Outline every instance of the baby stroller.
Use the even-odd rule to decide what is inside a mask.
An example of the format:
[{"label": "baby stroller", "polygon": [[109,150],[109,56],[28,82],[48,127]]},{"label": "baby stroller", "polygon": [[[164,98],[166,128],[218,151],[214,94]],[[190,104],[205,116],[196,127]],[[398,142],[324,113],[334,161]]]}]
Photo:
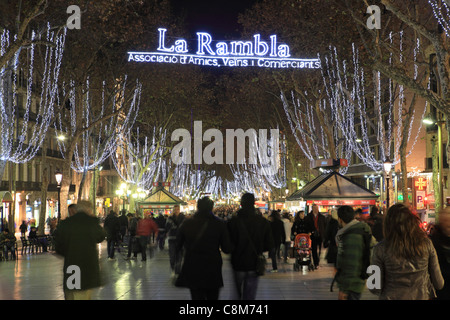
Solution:
[{"label": "baby stroller", "polygon": [[295,260],[294,265],[294,271],[299,271],[301,266],[308,265],[308,271],[314,270],[314,266],[312,262],[311,237],[307,234],[303,233],[301,234],[297,234],[295,238],[294,245],[294,256]]}]

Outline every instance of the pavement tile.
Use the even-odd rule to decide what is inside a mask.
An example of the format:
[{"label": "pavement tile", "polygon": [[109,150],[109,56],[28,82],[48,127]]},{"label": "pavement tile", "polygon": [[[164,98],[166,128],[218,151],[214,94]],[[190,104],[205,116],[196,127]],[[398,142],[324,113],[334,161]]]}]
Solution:
[{"label": "pavement tile", "polygon": [[[106,241],[99,246],[100,250],[100,264],[105,285],[94,290],[92,299],[100,300],[190,300],[190,294],[188,289],[174,287],[171,282],[171,274],[169,263],[168,250],[156,251],[155,256],[142,263],[139,255],[137,261],[125,261],[126,252],[116,253],[115,261],[106,261]],[[0,300],[63,300],[62,279],[63,258],[51,252],[45,253],[19,255],[18,261],[6,261],[0,262]],[[334,273],[332,265],[324,265],[316,271],[293,271],[292,263],[287,264],[279,263],[279,273],[270,273],[272,263],[268,260],[266,275],[260,278],[257,300],[337,300],[337,292],[330,292],[329,288]],[[220,293],[220,300],[234,300],[234,288],[232,272],[229,256],[224,254],[223,272],[224,286]],[[366,290],[362,296],[362,300],[377,300],[377,297]]]}]

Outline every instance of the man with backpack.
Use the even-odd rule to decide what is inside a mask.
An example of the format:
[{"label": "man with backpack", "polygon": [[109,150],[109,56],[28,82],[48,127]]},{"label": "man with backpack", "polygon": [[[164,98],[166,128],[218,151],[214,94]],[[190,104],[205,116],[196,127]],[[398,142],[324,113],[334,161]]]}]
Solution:
[{"label": "man with backpack", "polygon": [[355,213],[352,207],[348,206],[342,206],[338,208],[338,220],[341,227],[336,235],[336,241],[338,248],[336,267],[337,271],[333,282],[336,281],[339,291],[338,300],[359,300],[363,291],[367,277],[367,268],[370,264],[370,245],[372,236],[370,226],[364,222],[361,222],[355,219]]}]

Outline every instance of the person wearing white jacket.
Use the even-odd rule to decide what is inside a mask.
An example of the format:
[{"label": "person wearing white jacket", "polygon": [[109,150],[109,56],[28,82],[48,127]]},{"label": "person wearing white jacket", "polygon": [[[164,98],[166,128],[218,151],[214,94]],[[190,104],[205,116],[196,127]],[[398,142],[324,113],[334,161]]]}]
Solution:
[{"label": "person wearing white jacket", "polygon": [[284,211],[282,215],[282,220],[284,225],[285,235],[285,239],[283,255],[284,261],[286,264],[288,260],[288,252],[291,245],[291,231],[293,224],[291,216],[289,212],[285,211]]}]

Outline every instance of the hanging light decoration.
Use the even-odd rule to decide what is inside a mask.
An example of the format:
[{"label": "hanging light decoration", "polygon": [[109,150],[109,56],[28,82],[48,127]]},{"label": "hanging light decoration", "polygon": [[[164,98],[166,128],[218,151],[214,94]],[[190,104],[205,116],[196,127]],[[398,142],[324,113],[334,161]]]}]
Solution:
[{"label": "hanging light decoration", "polygon": [[434,16],[438,22],[439,24],[443,29],[447,37],[450,37],[450,6],[448,2],[449,1],[437,0],[428,0],[429,4],[431,5]]},{"label": "hanging light decoration", "polygon": [[[12,59],[0,69],[0,130],[1,134],[0,157],[1,161],[9,161],[17,163],[25,163],[35,157],[42,144],[52,120],[54,113],[54,107],[57,102],[60,69],[65,45],[66,28],[59,35],[52,31],[48,23],[46,31],[42,33],[31,32],[31,44],[27,49],[19,48]],[[34,81],[36,42],[41,41],[48,43],[44,48],[43,68],[40,72],[42,79],[40,89]],[[4,55],[11,46],[11,33],[4,29],[0,37],[0,56]],[[21,100],[16,99],[23,94],[18,92],[20,87],[24,87],[26,92],[25,98]],[[33,99],[34,95],[39,95],[40,99]],[[21,53],[26,52],[25,58]]]},{"label": "hanging light decoration", "polygon": [[112,153],[111,157],[118,173],[122,179],[127,183],[143,189],[148,190],[152,188],[152,183],[161,179],[166,179],[165,175],[160,178],[161,174],[167,172],[166,167],[166,158],[169,150],[166,146],[167,132],[160,128],[153,128],[153,133],[150,138],[146,136],[141,137],[139,128],[137,128],[135,133],[130,130],[122,134],[121,141],[116,151]]}]

